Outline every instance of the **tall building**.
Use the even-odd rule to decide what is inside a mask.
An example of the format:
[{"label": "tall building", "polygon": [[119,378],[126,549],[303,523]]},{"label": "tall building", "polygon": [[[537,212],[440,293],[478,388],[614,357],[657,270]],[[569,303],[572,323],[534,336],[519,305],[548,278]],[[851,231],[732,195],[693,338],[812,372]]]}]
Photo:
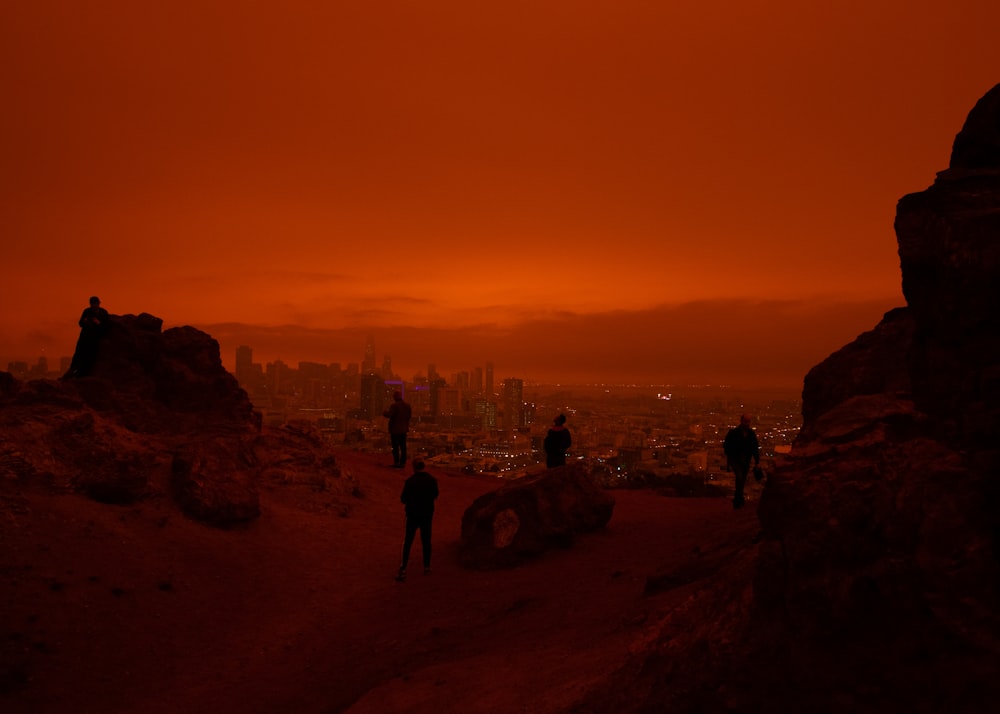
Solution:
[{"label": "tall building", "polygon": [[446,381],[438,377],[428,380],[428,388],[430,397],[429,401],[431,418],[435,421],[441,412],[442,403],[441,402],[441,393],[446,389],[447,385]]},{"label": "tall building", "polygon": [[361,418],[373,420],[382,415],[388,401],[387,387],[380,375],[373,373],[366,373],[361,376],[360,405]]},{"label": "tall building", "polygon": [[497,405],[493,401],[481,398],[476,400],[474,404],[474,409],[475,413],[479,419],[481,426],[484,430],[491,430],[496,428],[497,424]]},{"label": "tall building", "polygon": [[361,369],[362,374],[372,373],[376,371],[376,360],[374,338],[369,336],[366,341],[364,356]]},{"label": "tall building", "polygon": [[246,388],[250,381],[252,372],[252,355],[253,351],[250,346],[242,345],[237,347],[235,359],[235,375],[239,383]]},{"label": "tall building", "polygon": [[488,398],[493,396],[495,394],[494,389],[494,377],[493,362],[486,362],[485,389],[485,393]]},{"label": "tall building", "polygon": [[482,394],[483,390],[483,367],[475,367],[472,373],[471,390],[476,394]]},{"label": "tall building", "polygon": [[503,417],[503,428],[508,431],[524,426],[523,391],[523,380],[514,378],[508,378],[503,381],[502,387]]},{"label": "tall building", "polygon": [[283,395],[293,394],[294,390],[295,371],[280,359],[267,364],[266,369],[266,385],[268,393],[274,398]]}]

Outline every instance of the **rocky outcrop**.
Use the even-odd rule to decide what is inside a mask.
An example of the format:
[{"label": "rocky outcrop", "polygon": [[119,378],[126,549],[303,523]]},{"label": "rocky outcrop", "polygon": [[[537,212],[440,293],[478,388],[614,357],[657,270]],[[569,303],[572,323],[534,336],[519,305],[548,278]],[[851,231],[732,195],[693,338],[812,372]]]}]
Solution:
[{"label": "rocky outcrop", "polygon": [[512,566],[554,547],[570,547],[578,534],[590,532],[603,528],[611,519],[615,502],[613,497],[597,485],[584,466],[572,464],[511,482],[475,500],[463,515],[460,553],[464,567],[487,569]]},{"label": "rocky outcrop", "polygon": [[[920,710],[933,701],[952,711],[977,711],[1000,693],[985,671],[1000,665],[1000,487],[1000,290],[1000,84],[976,105],[955,141],[950,167],[925,191],[900,199],[895,222],[906,307],[889,313],[880,324],[809,372],[803,391],[803,431],[789,458],[777,469],[762,498],[759,513],[764,534],[755,581],[754,615],[780,623],[799,643],[835,643],[844,658],[866,650],[866,686],[874,696],[897,697],[896,705]],[[824,678],[830,687],[848,688],[860,680],[861,672],[841,667]]]},{"label": "rocky outcrop", "polygon": [[[750,588],[733,587],[743,574],[736,568],[683,609],[656,623],[659,633],[630,666],[642,673],[617,677],[600,704],[621,703],[619,710],[822,712],[977,712],[994,710],[1000,694],[994,673],[1000,669],[1000,289],[1000,93],[999,84],[976,105],[955,141],[950,165],[927,190],[900,199],[895,223],[906,307],[888,312],[880,324],[809,371],[803,387],[803,428],[789,456],[770,474],[758,511],[761,528]],[[629,688],[639,694],[632,702],[616,702],[613,692]]]},{"label": "rocky outcrop", "polygon": [[106,503],[127,504],[158,495],[172,498],[186,515],[211,525],[226,527],[251,521],[260,515],[259,487],[267,483],[317,483],[330,490],[328,479],[340,477],[334,457],[314,432],[264,429],[246,393],[221,364],[218,343],[207,334],[188,326],[162,330],[162,321],[152,315],[110,316],[107,330],[99,343],[94,367],[89,377],[22,382],[0,372],[0,488],[44,488],[79,493]]},{"label": "rocky outcrop", "polygon": [[[873,676],[868,686],[901,696],[915,707],[956,696],[953,711],[974,709],[999,692],[982,677],[983,664],[1000,665],[1000,488],[1000,290],[1000,84],[976,105],[954,143],[951,164],[926,191],[900,199],[895,223],[906,307],[889,313],[880,325],[826,360],[807,375],[803,395],[803,430],[789,458],[777,469],[762,498],[759,514],[764,533],[755,583],[755,612],[817,643],[835,640],[847,651],[869,646],[886,652],[885,658],[867,658],[885,676]],[[907,691],[893,692],[907,670],[915,681]],[[921,679],[924,671],[936,671],[945,675]]]},{"label": "rocky outcrop", "polygon": [[760,605],[776,605],[798,628],[817,631],[855,626],[876,616],[881,625],[898,620],[904,628],[919,614],[947,631],[989,633],[994,646],[1000,647],[998,610],[1000,505],[997,477],[1000,470],[1000,279],[1000,84],[976,105],[955,141],[951,164],[926,191],[900,199],[895,224],[907,307],[888,314],[879,326],[826,360],[807,375],[803,396],[803,431],[788,461],[776,472],[761,502],[760,515],[766,536],[761,558]]}]

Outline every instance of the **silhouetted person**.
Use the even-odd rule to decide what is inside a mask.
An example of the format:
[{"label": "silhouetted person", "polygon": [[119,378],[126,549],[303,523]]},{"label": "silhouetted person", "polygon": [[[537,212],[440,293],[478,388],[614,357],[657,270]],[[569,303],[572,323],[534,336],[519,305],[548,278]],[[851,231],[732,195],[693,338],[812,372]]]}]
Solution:
[{"label": "silhouetted person", "polygon": [[412,412],[410,405],[404,401],[401,391],[396,390],[393,394],[393,402],[383,414],[388,420],[388,429],[390,436],[391,446],[394,462],[392,467],[403,468],[407,457],[407,434]]},{"label": "silhouetted person", "polygon": [[106,331],[108,323],[108,311],[100,306],[100,299],[94,295],[89,301],[89,307],[84,309],[78,323],[81,330],[72,360],[69,369],[63,378],[80,377],[87,376],[92,371],[96,356],[99,341]]},{"label": "silhouetted person", "polygon": [[560,413],[554,420],[553,426],[549,429],[543,443],[543,447],[546,454],[546,464],[549,469],[566,464],[566,453],[571,445],[571,438],[569,430],[565,426],[566,416]]},{"label": "silhouetted person", "polygon": [[742,414],[739,426],[730,429],[725,438],[723,445],[728,467],[735,475],[735,490],[733,505],[736,510],[744,505],[744,488],[750,468],[750,463],[752,459],[755,467],[759,467],[760,457],[759,443],[755,433],[750,427],[752,417],[748,414]]},{"label": "silhouetted person", "polygon": [[416,531],[420,530],[424,574],[429,575],[431,571],[431,558],[432,548],[431,543],[432,525],[435,501],[439,494],[437,480],[425,471],[423,461],[417,459],[413,464],[414,473],[405,481],[400,500],[405,506],[405,534],[400,567],[396,579],[400,581],[405,580],[410,551],[415,537]]}]

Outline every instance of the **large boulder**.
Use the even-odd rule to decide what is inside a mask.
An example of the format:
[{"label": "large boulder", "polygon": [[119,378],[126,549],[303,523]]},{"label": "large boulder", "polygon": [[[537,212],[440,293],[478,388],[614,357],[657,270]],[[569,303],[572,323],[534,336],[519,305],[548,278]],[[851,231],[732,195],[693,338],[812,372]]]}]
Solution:
[{"label": "large boulder", "polygon": [[[109,317],[107,330],[98,344],[93,368],[88,377],[21,382],[2,372],[0,378],[0,487],[38,487],[80,493],[105,503],[128,504],[155,495],[171,495],[185,514],[212,525],[228,527],[259,516],[257,482],[264,465],[254,453],[253,443],[261,438],[261,420],[244,390],[222,366],[218,344],[211,336],[188,326],[163,330],[160,318],[144,314]],[[269,453],[281,451],[274,444]]]},{"label": "large boulder", "polygon": [[185,513],[205,523],[220,527],[229,527],[242,524],[255,519],[261,514],[257,484],[257,464],[249,445],[229,437],[224,436],[199,440],[187,444],[174,455],[172,462],[172,491],[175,499]]},{"label": "large boulder", "polygon": [[571,464],[546,471],[540,474],[509,482],[497,490],[477,498],[463,515],[460,552],[462,564],[467,567],[484,569],[514,566],[553,547],[565,548],[572,545],[576,535],[602,529],[611,519],[615,503],[614,498],[598,486],[587,469],[579,465]]}]

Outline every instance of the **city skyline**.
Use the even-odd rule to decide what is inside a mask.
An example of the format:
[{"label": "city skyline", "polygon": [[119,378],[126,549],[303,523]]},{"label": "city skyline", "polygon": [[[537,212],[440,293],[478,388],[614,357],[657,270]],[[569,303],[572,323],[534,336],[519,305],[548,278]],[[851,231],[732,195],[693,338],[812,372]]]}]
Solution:
[{"label": "city skyline", "polygon": [[[615,383],[620,384],[713,384],[752,388],[799,388],[808,369],[857,336],[854,325],[863,321],[862,316],[872,314],[872,329],[884,308],[878,304],[830,305],[825,311],[809,311],[794,303],[755,305],[734,302],[727,305],[727,315],[735,321],[705,330],[713,315],[712,305],[692,305],[656,313],[616,314],[594,319],[577,344],[569,340],[560,321],[540,321],[501,331],[456,329],[463,334],[439,337],[448,331],[405,328],[382,330],[310,330],[296,326],[269,328],[228,324],[220,326],[194,325],[218,340],[222,364],[235,375],[239,346],[251,346],[256,363],[282,362],[294,368],[300,362],[364,366],[369,340],[380,346],[372,356],[378,366],[388,357],[396,373],[408,380],[434,363],[445,376],[491,362],[498,367],[498,377],[515,376],[534,383],[565,384]],[[755,310],[782,311],[786,317],[778,332],[789,330],[803,338],[792,343],[755,322]],[[32,365],[44,355],[52,371],[72,355],[72,344],[62,353],[0,355],[0,366],[17,361]],[[672,338],[664,347],[663,335],[649,332],[649,325]],[[835,345],[825,353],[825,343]]]},{"label": "city skyline", "polygon": [[236,345],[250,343],[270,359],[334,361],[360,335],[373,334],[406,372],[436,359],[447,370],[488,356],[533,380],[797,383],[811,367],[903,303],[892,217],[899,198],[927,187],[948,163],[951,144],[972,105],[997,81],[999,5],[981,0],[939,4],[892,1],[811,6],[784,0],[690,4],[597,0],[473,4],[451,0],[371,5],[294,0],[281,6],[217,0],[155,6],[110,0],[90,7],[11,2],[0,11],[0,74],[10,109],[0,116],[0,218],[4,233],[4,281],[17,306],[0,325],[0,361],[71,353],[79,312],[94,293],[113,314],[156,314],[168,327],[192,324],[217,338],[229,368]]}]

